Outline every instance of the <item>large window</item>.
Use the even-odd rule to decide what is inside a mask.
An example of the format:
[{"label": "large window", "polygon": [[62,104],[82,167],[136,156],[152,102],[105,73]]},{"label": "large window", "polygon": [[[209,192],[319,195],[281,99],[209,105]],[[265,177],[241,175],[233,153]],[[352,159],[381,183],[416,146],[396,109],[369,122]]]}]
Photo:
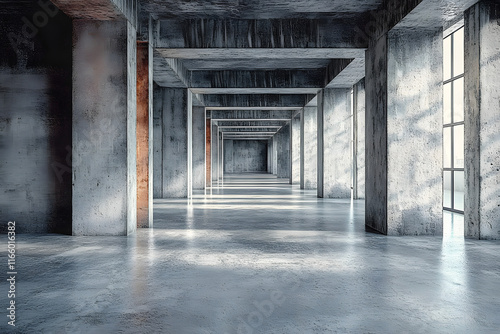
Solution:
[{"label": "large window", "polygon": [[463,27],[444,37],[443,60],[443,72],[444,76],[443,81],[443,151],[443,206],[445,210],[462,213],[464,209],[464,31]]}]

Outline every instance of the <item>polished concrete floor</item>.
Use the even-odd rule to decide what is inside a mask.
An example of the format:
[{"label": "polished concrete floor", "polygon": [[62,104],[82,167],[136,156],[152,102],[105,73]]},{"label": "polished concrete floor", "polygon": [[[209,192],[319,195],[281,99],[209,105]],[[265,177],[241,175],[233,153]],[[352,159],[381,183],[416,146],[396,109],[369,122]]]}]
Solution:
[{"label": "polished concrete floor", "polygon": [[[141,230],[129,237],[77,237],[53,235],[18,235],[17,333],[283,333],[498,333],[500,328],[500,242],[464,240],[460,235],[461,227],[446,214],[447,235],[443,237],[388,237],[364,232],[364,203],[360,201],[317,199],[314,191],[303,191],[271,176],[262,174],[227,176],[223,187],[212,189],[207,195],[197,194],[190,204],[185,200],[155,200],[155,229]],[[5,311],[7,286],[3,283],[2,304]],[[4,314],[0,332],[9,332]]]}]

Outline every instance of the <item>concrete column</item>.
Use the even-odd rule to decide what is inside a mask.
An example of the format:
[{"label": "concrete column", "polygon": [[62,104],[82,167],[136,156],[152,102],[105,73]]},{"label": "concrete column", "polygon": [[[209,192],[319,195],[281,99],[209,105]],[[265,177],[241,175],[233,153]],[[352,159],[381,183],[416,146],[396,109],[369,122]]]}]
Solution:
[{"label": "concrete column", "polygon": [[283,126],[275,136],[277,144],[277,178],[290,178],[290,130],[291,132],[290,124],[286,124],[288,125]]},{"label": "concrete column", "polygon": [[273,169],[273,175],[278,175],[278,148],[279,144],[276,135],[274,135],[273,138],[273,149],[272,153]]},{"label": "concrete column", "polygon": [[152,227],[152,218],[149,217],[150,211],[150,192],[149,188],[150,182],[150,165],[149,161],[150,153],[149,149],[150,143],[149,139],[150,131],[150,113],[152,110],[150,107],[150,82],[149,78],[150,73],[149,60],[149,43],[137,42],[137,126],[136,130],[137,140],[137,228],[144,228]]},{"label": "concrete column", "polygon": [[355,199],[365,199],[365,80],[363,79],[354,86],[354,95],[353,99],[354,105],[354,111],[355,119],[354,123],[356,130],[356,167],[355,176],[356,180],[355,185],[356,189],[355,194]]},{"label": "concrete column", "polygon": [[[136,107],[137,109],[136,92],[136,30],[128,21],[96,21],[74,20],[73,33],[73,204],[73,235],[128,235],[136,230],[137,220]],[[90,137],[92,141],[85,140]]]},{"label": "concrete column", "polygon": [[219,156],[219,160],[218,164],[219,168],[218,167],[219,175],[219,182],[223,182],[224,172],[224,167],[223,169],[224,163],[224,141],[223,137],[224,137],[222,132],[219,132],[219,153],[218,151]]},{"label": "concrete column", "polygon": [[272,174],[272,169],[273,171],[272,164],[272,157],[273,147],[272,149],[273,142],[272,138],[267,141],[267,172],[270,174]]},{"label": "concrete column", "polygon": [[291,124],[291,184],[300,184],[300,135],[301,119],[300,114],[298,116],[292,119]]},{"label": "concrete column", "polygon": [[218,127],[216,124],[212,124],[211,139],[211,170],[212,186],[214,187],[218,186],[218,177],[219,173],[218,169],[219,157],[219,134]]},{"label": "concrete column", "polygon": [[352,162],[351,159],[351,130],[350,126],[351,122],[350,114],[351,102],[350,89],[324,89],[321,94],[318,94],[318,159],[318,197],[333,198],[351,198],[351,192]]},{"label": "concrete column", "polygon": [[301,112],[301,133],[300,140],[301,144],[300,151],[300,167],[301,171],[300,180],[300,189],[317,189],[317,107],[305,107]]},{"label": "concrete column", "polygon": [[499,59],[500,55],[500,3],[481,1],[465,12],[465,163],[465,237],[479,239],[500,239],[500,121],[499,105],[500,95],[500,88],[498,84],[500,73]]},{"label": "concrete column", "polygon": [[234,171],[234,163],[233,159],[234,153],[234,141],[232,140],[224,140],[224,169],[226,173],[233,173]]},{"label": "concrete column", "polygon": [[206,135],[205,152],[206,162],[205,160],[206,168],[205,175],[206,183],[206,187],[211,187],[212,182],[211,173],[211,141],[211,121],[210,119],[206,119]]},{"label": "concrete column", "polygon": [[187,198],[189,194],[191,169],[188,165],[190,152],[190,139],[192,122],[190,117],[192,105],[190,99],[190,93],[188,89],[172,88],[162,88],[162,125],[163,129],[162,134],[163,141],[162,148],[162,193],[162,198]]},{"label": "concrete column", "polygon": [[163,89],[155,84],[153,90],[153,198],[163,198],[163,121],[162,117],[163,95]]},{"label": "concrete column", "polygon": [[192,169],[193,179],[193,189],[200,190],[205,189],[205,172],[206,168],[205,161],[205,151],[206,135],[205,131],[206,125],[206,113],[204,107],[193,107],[193,165]]},{"label": "concrete column", "polygon": [[389,235],[442,235],[442,42],[442,32],[405,31],[396,30],[370,47],[367,53],[366,98],[366,224],[368,228]]}]

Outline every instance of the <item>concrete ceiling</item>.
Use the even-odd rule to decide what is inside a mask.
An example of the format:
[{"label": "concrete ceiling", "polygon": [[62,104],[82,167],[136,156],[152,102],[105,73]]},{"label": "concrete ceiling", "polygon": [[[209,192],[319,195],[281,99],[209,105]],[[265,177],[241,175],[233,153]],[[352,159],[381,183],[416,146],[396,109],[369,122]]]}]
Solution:
[{"label": "concrete ceiling", "polygon": [[[368,41],[357,38],[357,32],[365,30],[367,22],[375,22],[373,12],[396,0],[212,0],[140,0],[139,36],[146,26],[150,40],[154,47],[154,81],[161,87],[190,88],[199,104],[213,110],[212,117],[217,123],[225,119],[224,125],[234,128],[220,128],[230,137],[250,138],[249,133],[260,132],[267,137],[273,121],[286,121],[272,116],[281,111],[290,119],[304,106],[315,106],[317,92],[324,88],[350,88],[365,76],[365,52]],[[400,26],[419,26],[418,21],[430,26],[444,24],[474,1],[470,0],[420,0],[396,5],[409,12],[405,20],[401,21]],[[267,112],[268,116],[258,124],[241,121],[256,121]]]}]

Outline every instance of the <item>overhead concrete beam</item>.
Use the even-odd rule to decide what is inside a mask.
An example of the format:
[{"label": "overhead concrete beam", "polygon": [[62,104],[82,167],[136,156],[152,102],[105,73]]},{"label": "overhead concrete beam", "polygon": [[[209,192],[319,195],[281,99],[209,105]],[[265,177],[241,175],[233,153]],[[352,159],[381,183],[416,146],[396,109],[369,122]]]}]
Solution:
[{"label": "overhead concrete beam", "polygon": [[294,95],[264,94],[226,95],[217,95],[211,94],[211,95],[202,95],[202,102],[208,107],[249,107],[253,108],[258,107],[303,107],[315,96],[310,94]]},{"label": "overhead concrete beam", "polygon": [[361,80],[365,75],[365,61],[364,57],[362,58],[357,58],[352,61],[329,82],[326,86],[326,88],[349,88],[353,86]]},{"label": "overhead concrete beam", "polygon": [[354,47],[355,23],[349,23],[344,20],[326,19],[302,19],[304,18],[249,20],[227,19],[211,19],[201,18],[180,20],[176,19],[159,19],[160,28],[155,35],[156,46],[167,48],[293,48],[345,48]]},{"label": "overhead concrete beam", "polygon": [[158,45],[156,49],[164,58],[195,59],[254,59],[256,60],[263,59],[350,59],[364,57],[366,47],[338,48],[330,48],[326,47],[318,48],[228,48],[164,48]]},{"label": "overhead concrete beam", "polygon": [[245,120],[258,121],[281,120],[290,120],[292,115],[292,111],[271,111],[249,110],[223,111],[218,111],[214,110],[210,112],[212,113],[211,117],[213,121],[218,120],[226,121],[231,120],[241,121]]},{"label": "overhead concrete beam", "polygon": [[[189,84],[191,89],[200,88],[220,88],[222,89],[233,88],[289,89],[294,88],[313,89],[322,88],[325,80],[325,72],[323,69],[307,70],[296,69],[288,70],[277,69],[279,70],[231,70],[209,71],[204,70],[190,71],[190,79]],[[226,65],[229,67],[233,65],[229,59]],[[344,62],[340,60],[337,62]],[[281,66],[287,66],[282,64]]]}]

